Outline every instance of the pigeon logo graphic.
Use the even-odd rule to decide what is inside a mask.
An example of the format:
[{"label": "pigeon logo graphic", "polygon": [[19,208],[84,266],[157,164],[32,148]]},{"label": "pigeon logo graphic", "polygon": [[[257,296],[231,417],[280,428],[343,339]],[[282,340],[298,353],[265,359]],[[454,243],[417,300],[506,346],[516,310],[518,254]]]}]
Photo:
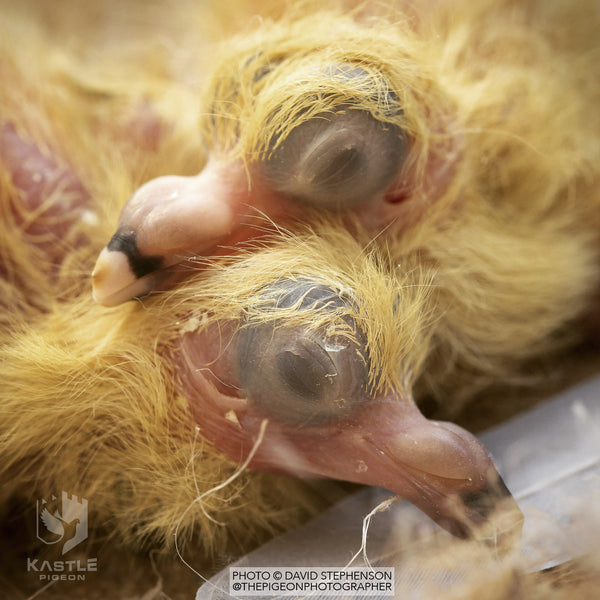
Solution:
[{"label": "pigeon logo graphic", "polygon": [[88,503],[87,499],[71,495],[64,491],[59,499],[53,495],[50,500],[42,499],[37,501],[37,522],[36,533],[39,540],[48,545],[62,544],[62,556],[86,539],[88,535]]}]

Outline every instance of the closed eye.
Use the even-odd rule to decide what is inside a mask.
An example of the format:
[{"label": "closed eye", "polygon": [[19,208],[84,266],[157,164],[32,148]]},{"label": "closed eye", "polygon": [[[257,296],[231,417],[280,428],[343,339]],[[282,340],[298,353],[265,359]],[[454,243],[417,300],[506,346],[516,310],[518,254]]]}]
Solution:
[{"label": "closed eye", "polygon": [[354,330],[355,336],[332,333],[326,328],[309,329],[299,324],[287,324],[281,320],[249,322],[239,331],[236,354],[236,369],[243,395],[267,416],[294,425],[312,425],[342,418],[350,413],[366,399],[369,372],[364,337],[349,315],[341,317],[334,311],[349,305],[350,301],[326,286],[316,285],[307,280],[280,280],[265,291],[265,299],[272,298],[271,310],[278,311],[294,306],[298,311],[330,314],[332,320],[341,318]]},{"label": "closed eye", "polygon": [[268,153],[263,165],[264,173],[274,189],[302,202],[329,209],[346,210],[367,201],[378,193],[386,190],[400,169],[404,160],[407,146],[405,136],[398,126],[377,120],[368,111],[345,108],[338,111],[318,115],[298,125],[272,152]]}]

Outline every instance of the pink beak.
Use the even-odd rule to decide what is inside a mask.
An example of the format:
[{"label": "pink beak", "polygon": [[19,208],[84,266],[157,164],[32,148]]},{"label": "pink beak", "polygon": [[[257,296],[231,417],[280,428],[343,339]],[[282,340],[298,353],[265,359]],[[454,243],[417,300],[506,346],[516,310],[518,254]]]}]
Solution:
[{"label": "pink beak", "polygon": [[177,266],[195,255],[211,256],[219,253],[219,246],[230,246],[261,234],[265,228],[264,214],[279,220],[297,216],[299,208],[276,196],[255,177],[251,187],[242,163],[228,163],[212,159],[198,175],[190,177],[176,176],[165,176],[149,181],[137,190],[122,210],[117,231],[99,256],[92,274],[93,296],[98,303],[111,306],[172,286],[185,269]]}]

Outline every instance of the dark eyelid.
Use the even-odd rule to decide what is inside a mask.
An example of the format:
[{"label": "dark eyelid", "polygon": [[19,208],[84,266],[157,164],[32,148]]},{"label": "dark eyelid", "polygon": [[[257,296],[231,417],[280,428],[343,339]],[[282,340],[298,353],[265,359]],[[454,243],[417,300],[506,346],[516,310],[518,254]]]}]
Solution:
[{"label": "dark eyelid", "polygon": [[263,170],[274,189],[296,200],[327,209],[345,210],[367,201],[376,194],[387,189],[400,169],[406,154],[406,138],[398,126],[379,121],[366,111],[347,108],[338,112],[318,115],[298,125],[278,147],[268,153],[263,161]]},{"label": "dark eyelid", "polygon": [[[348,415],[365,400],[367,393],[369,368],[366,356],[366,340],[350,313],[354,311],[354,302],[348,293],[305,279],[281,279],[268,286],[255,304],[259,308],[256,320],[250,315],[238,335],[235,369],[238,375],[241,389],[251,404],[269,417],[298,426],[313,425],[343,418]],[[291,325],[278,318],[264,321],[265,314],[291,309],[304,313],[331,314],[331,324],[339,320],[341,330],[348,329],[348,335],[333,332],[329,324],[315,329],[298,323]]]}]

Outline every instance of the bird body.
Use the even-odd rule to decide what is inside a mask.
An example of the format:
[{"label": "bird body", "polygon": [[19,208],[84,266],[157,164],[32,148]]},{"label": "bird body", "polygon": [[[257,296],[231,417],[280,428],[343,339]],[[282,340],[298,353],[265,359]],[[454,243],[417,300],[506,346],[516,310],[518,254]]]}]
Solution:
[{"label": "bird body", "polygon": [[[100,65],[92,52],[80,59],[48,32],[35,41],[36,26],[15,11],[3,43],[2,76],[12,83],[0,92],[0,206],[4,223],[0,239],[0,338],[1,506],[16,497],[26,502],[63,488],[90,497],[90,523],[105,523],[121,543],[136,546],[150,538],[168,546],[188,538],[209,555],[235,541],[243,546],[294,524],[323,505],[320,490],[294,476],[337,477],[396,489],[386,469],[361,461],[338,463],[354,446],[344,437],[372,418],[361,437],[400,454],[433,486],[442,471],[461,484],[460,498],[491,486],[506,500],[488,456],[464,429],[422,417],[415,407],[432,399],[447,419],[492,386],[524,383],[534,361],[560,356],[591,333],[583,324],[597,319],[600,246],[600,86],[597,7],[595,2],[479,2],[408,4],[345,11],[292,9],[280,19],[255,21],[208,62],[184,17],[173,17],[171,37],[185,31],[181,47],[147,61],[143,18],[126,61],[111,54],[113,39],[93,38],[97,48],[109,49]],[[441,508],[408,485],[401,490],[435,518]],[[278,401],[285,396],[325,400],[318,410]],[[21,56],[14,48],[20,34],[33,42]],[[407,452],[402,440],[427,448],[423,455]],[[344,440],[340,450],[330,450],[323,440]],[[201,94],[194,73],[204,73]],[[268,354],[276,340],[282,352]]]}]

